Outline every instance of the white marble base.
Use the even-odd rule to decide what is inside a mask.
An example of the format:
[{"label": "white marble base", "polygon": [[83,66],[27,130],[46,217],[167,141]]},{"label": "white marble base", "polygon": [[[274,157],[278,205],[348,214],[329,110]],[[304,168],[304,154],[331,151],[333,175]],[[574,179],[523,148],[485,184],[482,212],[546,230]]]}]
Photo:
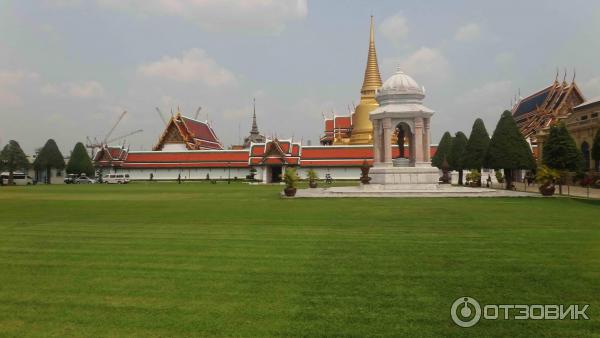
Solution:
[{"label": "white marble base", "polygon": [[439,180],[439,169],[430,166],[403,167],[395,167],[386,165],[384,166],[375,166],[370,169],[369,174],[372,184],[379,184],[385,186],[385,189],[397,189],[401,190],[414,189],[418,189],[435,190]]}]

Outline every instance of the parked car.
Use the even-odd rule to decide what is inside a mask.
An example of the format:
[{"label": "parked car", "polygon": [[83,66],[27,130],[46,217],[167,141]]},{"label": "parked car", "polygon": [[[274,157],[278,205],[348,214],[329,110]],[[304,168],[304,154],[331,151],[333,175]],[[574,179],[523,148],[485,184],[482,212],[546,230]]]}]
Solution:
[{"label": "parked car", "polygon": [[73,174],[68,174],[64,179],[64,183],[67,184],[73,184],[78,182],[76,182],[77,178],[77,175]]},{"label": "parked car", "polygon": [[129,183],[130,179],[129,178],[129,174],[106,174],[103,179],[103,183],[112,184],[125,184]]},{"label": "parked car", "polygon": [[[16,185],[29,185],[34,184],[34,182],[32,178],[24,173],[20,172],[14,172],[13,175],[13,184]],[[4,172],[0,174],[0,179],[2,180],[2,184],[4,185],[8,185],[9,181],[9,174],[8,172]]]},{"label": "parked car", "polygon": [[78,184],[93,184],[97,182],[95,180],[84,175],[77,178],[75,182]]}]

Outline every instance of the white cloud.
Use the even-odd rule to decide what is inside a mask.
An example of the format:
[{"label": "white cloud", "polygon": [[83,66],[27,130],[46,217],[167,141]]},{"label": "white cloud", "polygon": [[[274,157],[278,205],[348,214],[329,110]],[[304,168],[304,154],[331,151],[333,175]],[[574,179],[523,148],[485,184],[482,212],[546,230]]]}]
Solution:
[{"label": "white cloud", "polygon": [[105,89],[98,81],[86,81],[84,82],[70,82],[55,84],[47,84],[41,88],[42,94],[50,96],[63,97],[71,97],[87,99],[88,98],[97,98],[105,95]]},{"label": "white cloud", "polygon": [[407,20],[400,12],[398,14],[388,17],[380,24],[379,28],[382,34],[393,43],[398,43],[408,35],[409,29],[407,24]]},{"label": "white cloud", "polygon": [[307,0],[96,0],[98,5],[106,8],[144,15],[161,15],[178,16],[197,23],[206,29],[222,31],[233,30],[256,31],[267,31],[273,33],[277,33],[284,29],[285,25],[289,22],[306,18],[308,11]]},{"label": "white cloud", "polygon": [[499,102],[505,103],[511,98],[512,82],[507,80],[502,81],[490,82],[467,91],[456,98],[455,103],[481,106],[485,106],[491,103],[496,104]]},{"label": "white cloud", "polygon": [[423,47],[412,54],[408,56],[405,60],[400,63],[400,67],[404,72],[413,77],[421,84],[443,82],[449,75],[450,69],[448,61],[441,51],[438,49],[426,47]]},{"label": "white cloud", "polygon": [[184,52],[181,58],[169,56],[162,57],[159,61],[143,64],[138,67],[138,73],[149,78],[156,78],[178,82],[185,83],[199,82],[211,87],[232,85],[237,82],[233,73],[227,69],[221,66],[213,59],[208,56],[204,50],[195,48],[188,51]]},{"label": "white cloud", "polygon": [[20,70],[12,71],[4,71],[0,70],[0,106],[18,106],[22,104],[23,100],[20,93],[22,88],[29,82],[39,80],[39,75],[34,72]]},{"label": "white cloud", "polygon": [[455,34],[455,40],[463,42],[469,42],[477,40],[481,37],[481,29],[479,25],[474,23],[470,23],[460,27]]}]

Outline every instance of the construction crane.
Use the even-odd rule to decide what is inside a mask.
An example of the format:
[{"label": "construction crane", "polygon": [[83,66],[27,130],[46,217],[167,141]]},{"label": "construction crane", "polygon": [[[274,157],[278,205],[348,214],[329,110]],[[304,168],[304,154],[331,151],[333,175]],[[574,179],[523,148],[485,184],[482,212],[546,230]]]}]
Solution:
[{"label": "construction crane", "polygon": [[106,142],[106,144],[114,143],[114,142],[139,133],[143,132],[143,129],[139,129],[128,133],[111,139]]},{"label": "construction crane", "polygon": [[104,146],[111,142],[113,142],[138,133],[142,132],[142,130],[137,130],[129,133],[122,136],[110,139],[111,136],[119,124],[123,119],[127,113],[127,111],[123,111],[119,116],[116,122],[112,126],[111,128],[101,141],[96,138],[92,141],[90,137],[86,137],[87,141],[86,147],[90,149],[92,157],[93,158],[95,154],[95,150]]}]

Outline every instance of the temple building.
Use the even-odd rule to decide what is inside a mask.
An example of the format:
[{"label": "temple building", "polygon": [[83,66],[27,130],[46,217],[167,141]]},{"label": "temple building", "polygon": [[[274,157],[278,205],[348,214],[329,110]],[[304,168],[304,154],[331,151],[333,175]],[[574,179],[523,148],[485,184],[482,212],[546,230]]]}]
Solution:
[{"label": "temple building", "polygon": [[575,107],[583,103],[585,100],[583,95],[576,83],[574,77],[570,84],[566,80],[566,72],[562,82],[558,80],[558,73],[553,83],[546,87],[516,102],[512,110],[513,116],[522,133],[531,145],[536,158],[541,159],[541,150],[543,146],[543,141],[547,137],[550,126],[562,120],[566,119],[572,114]]},{"label": "temple building", "polygon": [[[124,147],[104,146],[94,157],[95,164],[104,171],[127,174],[133,180],[172,180],[178,177],[191,180],[216,179],[244,179],[254,172],[254,178],[266,183],[279,182],[286,167],[295,166],[300,176],[305,179],[308,170],[312,169],[323,179],[328,176],[337,180],[357,180],[361,174],[361,166],[374,164],[373,127],[369,114],[379,106],[375,96],[382,84],[378,67],[374,39],[374,24],[371,16],[369,48],[367,61],[361,93],[361,101],[351,116],[334,116],[325,120],[325,133],[317,146],[309,146],[290,140],[264,138],[259,132],[256,120],[256,111],[254,107],[252,127],[243,144],[226,150],[208,122],[197,121],[177,113],[168,123],[152,151],[131,151]],[[427,162],[436,150],[435,146],[428,147],[428,138],[415,138],[415,135],[429,135],[428,116],[414,126],[407,122],[411,129],[398,128],[385,131],[390,134],[384,138],[387,159],[410,158],[419,164]],[[409,77],[396,74],[393,79],[408,79]]]},{"label": "temple building", "polygon": [[338,116],[334,115],[331,119],[325,119],[325,130],[324,134],[320,139],[320,143],[323,145],[332,145],[347,144],[349,143],[352,129],[352,116]]},{"label": "temple building", "polygon": [[578,147],[582,153],[586,165],[586,169],[590,169],[598,171],[600,168],[600,161],[594,161],[591,156],[592,147],[595,135],[600,131],[600,97],[597,97],[574,107],[573,112],[565,121],[567,128],[575,140]]},{"label": "temple building", "polygon": [[264,143],[266,140],[265,136],[261,135],[258,129],[256,115],[256,103],[254,98],[253,103],[253,113],[252,126],[249,135],[244,139],[243,148],[248,148],[250,147],[252,143]]},{"label": "temple building", "polygon": [[177,114],[170,119],[164,131],[160,137],[157,143],[152,149],[156,151],[160,150],[165,151],[188,150],[220,150],[224,149],[222,143],[220,142],[211,126],[206,122],[198,121],[182,115],[179,111]]}]

